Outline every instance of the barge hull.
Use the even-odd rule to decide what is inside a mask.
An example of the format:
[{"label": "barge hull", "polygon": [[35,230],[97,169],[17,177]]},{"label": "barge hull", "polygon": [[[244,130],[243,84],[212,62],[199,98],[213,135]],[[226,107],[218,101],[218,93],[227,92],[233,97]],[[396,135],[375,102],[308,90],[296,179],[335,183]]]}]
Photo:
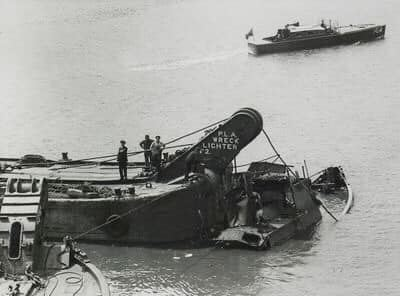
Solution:
[{"label": "barge hull", "polygon": [[213,225],[217,224],[219,219],[217,205],[219,192],[208,179],[204,178],[188,186],[184,186],[157,196],[157,185],[153,185],[154,195],[143,198],[135,196],[116,198],[115,197],[98,199],[49,199],[45,233],[48,238],[55,241],[62,239],[66,235],[77,236],[104,223],[117,216],[123,217],[115,222],[88,233],[78,239],[82,241],[105,243],[138,244],[151,243],[168,243],[189,240],[197,240]]}]

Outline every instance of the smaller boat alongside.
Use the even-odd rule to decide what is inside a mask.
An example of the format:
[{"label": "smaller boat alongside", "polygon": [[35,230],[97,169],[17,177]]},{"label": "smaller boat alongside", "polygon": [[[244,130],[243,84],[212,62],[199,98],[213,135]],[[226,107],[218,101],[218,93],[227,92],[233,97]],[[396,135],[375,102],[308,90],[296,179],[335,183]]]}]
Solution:
[{"label": "smaller boat alongside", "polygon": [[65,295],[106,296],[110,295],[108,284],[101,273],[90,261],[85,253],[79,249],[71,238],[65,237],[63,243],[56,243],[48,241],[43,227],[46,219],[47,201],[47,185],[45,179],[9,179],[7,182],[6,191],[1,201],[0,216],[0,243],[1,247],[0,258],[1,265],[0,272],[0,295],[40,296],[51,295],[61,296]]},{"label": "smaller boat alongside", "polygon": [[[256,40],[252,30],[245,36],[248,41],[248,50],[251,55],[256,55],[293,51],[297,50],[312,49],[361,42],[365,42],[384,38],[386,29],[386,25],[367,24],[340,26],[335,27],[331,24],[327,25],[322,20],[321,24],[310,26],[300,26],[299,22],[285,25],[284,28],[279,29],[275,35]],[[252,36],[252,41],[248,39]]]},{"label": "smaller boat alongside", "polygon": [[311,188],[316,191],[325,199],[332,199],[332,197],[345,201],[345,205],[342,211],[342,216],[348,213],[352,207],[354,203],[354,199],[353,192],[352,188],[345,175],[342,167],[338,166],[339,167],[329,167],[323,171],[315,177],[311,184]]}]

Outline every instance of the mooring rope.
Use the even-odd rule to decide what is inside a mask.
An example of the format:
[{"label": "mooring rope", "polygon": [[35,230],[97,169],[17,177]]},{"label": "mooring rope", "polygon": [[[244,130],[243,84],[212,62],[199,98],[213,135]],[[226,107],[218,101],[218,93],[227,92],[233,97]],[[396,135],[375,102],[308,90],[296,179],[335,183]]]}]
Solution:
[{"label": "mooring rope", "polygon": [[60,272],[53,275],[48,278],[46,282],[47,284],[44,291],[44,295],[46,295],[46,291],[51,279],[55,278],[57,281],[54,286],[53,288],[48,295],[49,296],[53,295],[54,291],[58,287],[59,283],[59,278],[57,278],[61,275],[72,274],[72,276],[69,276],[64,279],[65,283],[72,285],[79,284],[79,287],[74,291],[72,295],[74,296],[78,294],[78,293],[82,288],[84,283],[84,279],[82,275],[77,272],[71,271],[63,271],[65,272]]}]

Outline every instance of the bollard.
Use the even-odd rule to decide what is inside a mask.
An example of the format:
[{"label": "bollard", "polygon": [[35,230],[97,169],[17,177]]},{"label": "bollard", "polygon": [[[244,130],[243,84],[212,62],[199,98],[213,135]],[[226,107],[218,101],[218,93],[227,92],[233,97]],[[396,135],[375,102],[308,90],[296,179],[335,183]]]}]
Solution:
[{"label": "bollard", "polygon": [[121,188],[115,188],[114,191],[116,195],[116,196],[121,197],[122,193]]},{"label": "bollard", "polygon": [[128,190],[129,194],[134,195],[135,195],[135,187],[134,186],[130,186],[129,188],[128,186]]}]

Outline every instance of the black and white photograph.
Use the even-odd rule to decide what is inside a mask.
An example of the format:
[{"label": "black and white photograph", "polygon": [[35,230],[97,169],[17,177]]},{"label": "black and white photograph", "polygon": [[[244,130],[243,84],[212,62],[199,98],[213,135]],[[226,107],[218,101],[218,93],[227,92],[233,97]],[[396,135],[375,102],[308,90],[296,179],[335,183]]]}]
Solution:
[{"label": "black and white photograph", "polygon": [[400,2],[392,0],[357,0],[351,1],[285,0],[0,0],[0,241],[0,296],[231,296],[400,296],[400,99]]}]

